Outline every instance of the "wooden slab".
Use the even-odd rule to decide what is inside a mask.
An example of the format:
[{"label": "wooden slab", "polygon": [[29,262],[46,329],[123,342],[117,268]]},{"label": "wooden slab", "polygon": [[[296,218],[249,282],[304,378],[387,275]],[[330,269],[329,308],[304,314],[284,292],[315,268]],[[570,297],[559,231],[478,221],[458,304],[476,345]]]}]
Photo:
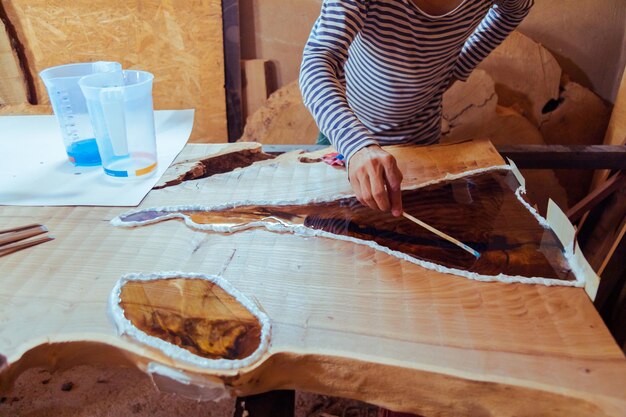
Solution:
[{"label": "wooden slab", "polygon": [[155,75],[154,92],[155,109],[196,109],[195,124],[190,141],[205,140],[212,142],[225,142],[227,137],[224,80],[224,69],[221,0],[196,0],[181,2],[158,0],[105,1],[21,0],[2,0],[2,4],[25,49],[28,66],[35,84],[38,103],[48,104],[47,92],[37,73],[47,67],[76,62],[111,60],[121,62],[126,69],[138,69],[150,71]]},{"label": "wooden slab", "polygon": [[[622,416],[626,405],[626,361],[582,289],[516,284],[482,283],[431,271],[363,246],[347,242],[254,230],[226,235],[192,230],[176,220],[133,229],[114,228],[107,221],[124,210],[115,208],[34,208],[0,207],[0,229],[19,224],[44,223],[57,240],[0,259],[0,354],[7,358],[0,379],[4,387],[26,368],[38,365],[65,367],[83,363],[132,363],[149,372],[161,388],[186,395],[201,393],[244,395],[275,389],[293,388],[365,400],[392,409],[425,415],[496,416],[544,415],[549,416]],[[216,371],[176,361],[145,345],[119,336],[106,314],[109,294],[117,281],[128,272],[152,273],[160,271],[181,271],[220,275],[271,319],[271,345],[261,360],[243,369]],[[150,192],[140,207],[186,204],[214,205],[235,200],[283,199],[349,192],[346,173],[321,163],[302,163],[294,152],[241,170]],[[502,160],[488,142],[468,143],[421,148],[404,147],[391,149],[405,169],[405,186],[442,177],[448,174],[502,164]],[[206,153],[220,152],[209,146]]]},{"label": "wooden slab", "polygon": [[551,101],[559,98],[559,88],[562,71],[560,66],[554,57],[545,47],[519,32],[515,31],[483,61],[477,67],[486,71],[495,81],[499,104],[506,107],[513,107],[536,126],[540,126],[543,119],[542,109]]},{"label": "wooden slab", "polygon": [[269,60],[261,59],[242,60],[242,110],[244,121],[264,105],[267,100],[270,93],[271,73],[271,64]]},{"label": "wooden slab", "polygon": [[316,141],[319,131],[315,121],[304,105],[298,82],[295,81],[273,93],[261,108],[254,113],[249,114],[241,141],[253,141],[268,144],[312,144]]}]

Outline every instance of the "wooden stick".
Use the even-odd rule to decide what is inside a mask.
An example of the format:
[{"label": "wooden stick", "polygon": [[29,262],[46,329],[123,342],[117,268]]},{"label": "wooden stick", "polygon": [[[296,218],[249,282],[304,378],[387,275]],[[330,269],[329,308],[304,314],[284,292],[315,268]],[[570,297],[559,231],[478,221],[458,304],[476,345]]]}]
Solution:
[{"label": "wooden stick", "polygon": [[21,226],[14,228],[2,230],[0,230],[0,234],[2,234],[16,232],[24,230],[38,227],[42,227],[42,225],[40,224],[28,224],[30,225]]},{"label": "wooden stick", "polygon": [[573,224],[580,219],[587,212],[591,210],[621,186],[623,181],[626,179],[626,172],[620,171],[599,186],[588,195],[567,211],[567,216]]},{"label": "wooden stick", "polygon": [[54,237],[49,236],[45,236],[40,238],[24,242],[21,242],[10,244],[1,248],[0,249],[0,257],[2,257],[21,250],[30,247],[49,241],[54,240]]},{"label": "wooden stick", "polygon": [[18,228],[19,231],[16,231],[8,233],[4,232],[0,238],[0,247],[12,243],[24,240],[47,232],[49,230],[44,226],[40,225],[36,225],[30,228],[22,229]]},{"label": "wooden stick", "polygon": [[617,236],[608,252],[604,258],[602,263],[597,272],[600,277],[603,273],[609,262],[612,258],[619,245],[626,234],[626,223],[622,223],[619,229]]},{"label": "wooden stick", "polygon": [[406,218],[410,220],[433,233],[446,240],[454,244],[468,252],[477,258],[481,256],[479,252],[475,250],[463,243],[441,231],[435,228],[412,216],[405,212],[401,214]]}]

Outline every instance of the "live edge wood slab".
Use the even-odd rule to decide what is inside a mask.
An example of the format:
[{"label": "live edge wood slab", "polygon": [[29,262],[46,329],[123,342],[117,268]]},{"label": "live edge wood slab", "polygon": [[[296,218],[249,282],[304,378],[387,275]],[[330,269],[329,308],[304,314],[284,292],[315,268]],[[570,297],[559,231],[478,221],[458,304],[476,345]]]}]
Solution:
[{"label": "live edge wood slab", "polygon": [[[5,391],[23,370],[35,366],[62,368],[80,364],[129,364],[149,372],[159,388],[202,400],[228,395],[249,395],[277,389],[298,389],[363,400],[392,409],[429,416],[626,416],[626,359],[611,337],[583,288],[476,281],[427,269],[366,246],[322,237],[305,237],[256,229],[227,234],[196,230],[175,219],[137,228],[113,227],[109,221],[129,208],[75,207],[0,207],[0,228],[33,223],[45,223],[57,240],[0,259],[0,388]],[[350,192],[345,173],[316,161],[316,154],[302,158],[295,152],[236,170],[151,191],[139,208],[202,204],[210,207],[234,201],[277,201]],[[230,346],[228,341],[212,340],[213,330],[234,337],[245,328],[223,324],[233,315],[240,318],[247,328],[261,335],[272,326],[268,349],[249,365],[233,369],[208,368],[172,357],[129,336],[120,336],[110,317],[109,300],[113,289],[129,272],[148,275],[166,270],[220,276],[226,292],[209,281],[175,281],[121,287],[122,298],[133,295],[134,303],[121,303],[129,312],[126,317],[142,325],[147,333],[161,331],[162,338],[192,346],[187,350],[236,359],[257,345]],[[404,186],[505,163],[488,141],[479,141],[425,148],[392,148],[405,174]],[[204,155],[229,153],[224,145],[189,145],[178,160],[201,164]],[[204,310],[209,303],[220,321],[180,321],[181,313]],[[233,304],[233,294],[248,299],[247,310]],[[232,152],[249,151],[257,145],[235,145]],[[160,306],[160,313],[147,309],[149,303]],[[193,297],[198,293],[206,294],[202,300]]]}]

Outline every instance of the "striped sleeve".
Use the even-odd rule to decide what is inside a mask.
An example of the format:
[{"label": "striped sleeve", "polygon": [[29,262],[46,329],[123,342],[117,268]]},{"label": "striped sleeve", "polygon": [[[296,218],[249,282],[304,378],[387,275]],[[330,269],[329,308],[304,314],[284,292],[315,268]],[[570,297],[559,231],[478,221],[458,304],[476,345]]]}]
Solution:
[{"label": "striped sleeve", "polygon": [[463,81],[467,80],[473,69],[517,27],[528,14],[535,0],[496,0],[493,6],[474,32],[467,40],[457,61],[453,75],[458,79]]},{"label": "striped sleeve", "polygon": [[364,147],[378,143],[373,138],[371,132],[361,123],[348,104],[345,88],[341,82],[343,67],[348,57],[348,48],[363,26],[367,11],[367,0],[323,0],[321,12],[314,26],[304,49],[299,81],[304,103],[312,114],[321,132],[325,134],[339,153],[343,154],[348,163],[354,153]]}]

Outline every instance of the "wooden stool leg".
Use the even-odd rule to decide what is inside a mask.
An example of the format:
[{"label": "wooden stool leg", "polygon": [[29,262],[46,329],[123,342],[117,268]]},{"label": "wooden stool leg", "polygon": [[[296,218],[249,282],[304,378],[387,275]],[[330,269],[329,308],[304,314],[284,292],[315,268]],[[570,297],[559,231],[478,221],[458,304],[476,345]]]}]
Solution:
[{"label": "wooden stool leg", "polygon": [[281,390],[279,391],[273,391],[261,394],[250,396],[237,398],[235,410],[233,417],[244,417],[244,410],[247,411],[247,416],[252,417],[293,417],[295,408],[295,391],[289,390]]}]

